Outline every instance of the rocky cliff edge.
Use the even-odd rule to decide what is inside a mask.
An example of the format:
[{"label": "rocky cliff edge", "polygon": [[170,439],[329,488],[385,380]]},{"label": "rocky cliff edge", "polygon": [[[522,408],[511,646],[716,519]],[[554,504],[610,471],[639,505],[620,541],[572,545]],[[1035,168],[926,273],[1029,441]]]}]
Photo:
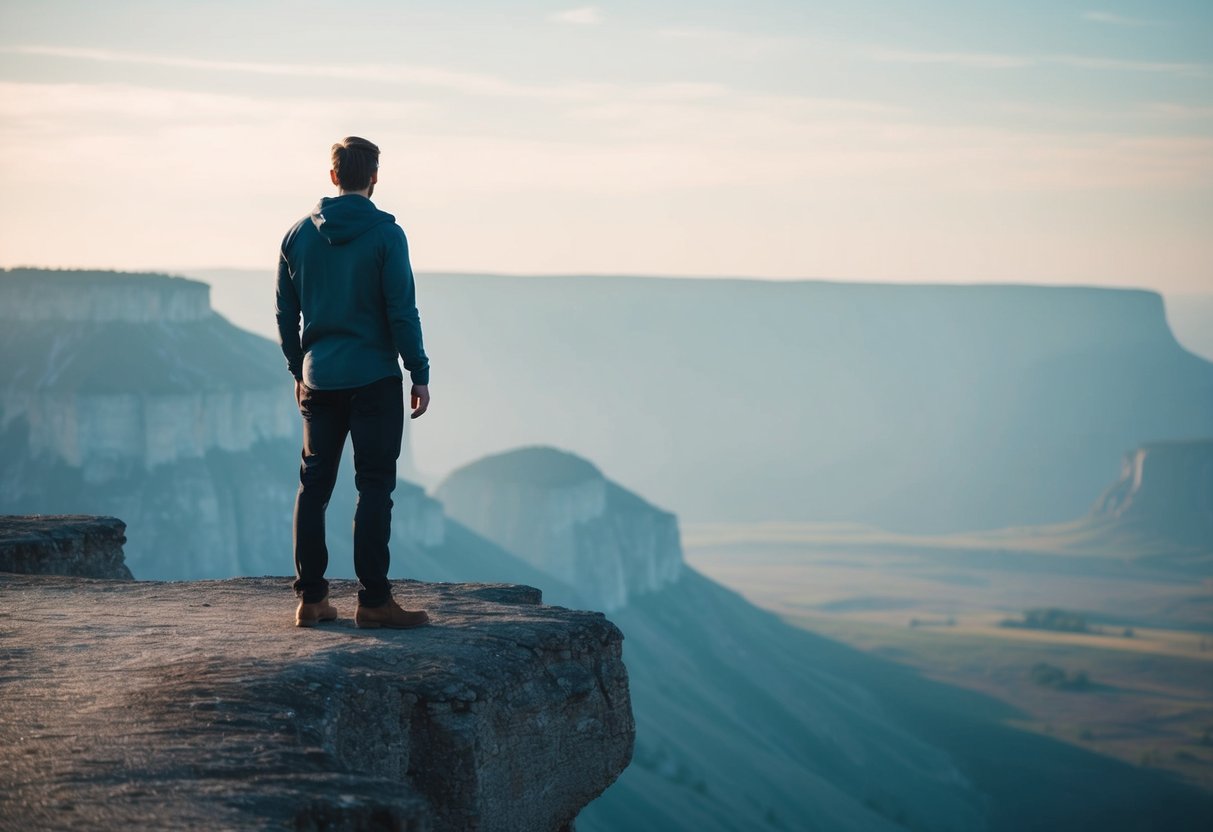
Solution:
[{"label": "rocky cliff edge", "polygon": [[82,577],[130,580],[132,576],[124,561],[125,523],[117,518],[82,515],[34,515],[22,516],[0,515],[0,572],[71,575]]},{"label": "rocky cliff edge", "polygon": [[432,625],[410,631],[358,630],[352,624],[355,584],[334,581],[331,593],[342,617],[331,625],[306,630],[293,627],[293,600],[284,578],[178,583],[139,582],[0,573],[0,740],[7,758],[0,774],[0,816],[21,829],[97,829],[500,830],[569,830],[578,811],[613,782],[631,760],[634,727],[619,630],[601,614],[542,605],[538,590],[519,585],[396,583],[396,596],[405,606],[429,609]]}]

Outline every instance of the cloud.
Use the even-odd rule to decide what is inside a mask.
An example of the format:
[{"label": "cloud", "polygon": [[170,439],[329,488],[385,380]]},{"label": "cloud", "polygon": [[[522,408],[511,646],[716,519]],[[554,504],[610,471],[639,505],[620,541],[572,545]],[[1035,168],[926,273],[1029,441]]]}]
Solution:
[{"label": "cloud", "polygon": [[[580,101],[545,109],[548,117],[529,132],[509,129],[514,107],[485,108],[474,131],[428,113],[422,130],[414,116],[361,100],[257,96],[253,85],[236,95],[113,84],[37,84],[0,82],[0,174],[27,198],[0,211],[8,261],[145,268],[213,263],[261,265],[271,261],[284,224],[327,187],[326,149],[339,122],[354,124],[393,155],[382,203],[415,229],[422,264],[460,270],[692,272],[878,274],[984,274],[992,244],[1008,254],[1001,275],[1034,269],[1026,250],[1058,274],[1095,256],[1089,216],[1074,214],[1076,237],[992,235],[982,216],[1031,216],[1084,198],[1110,203],[1130,188],[1144,223],[1152,221],[1151,207],[1213,185],[1213,138],[973,127],[925,121],[910,108],[871,102],[768,95],[713,85],[619,85],[599,90],[601,110],[576,114]],[[215,175],[227,159],[249,158],[250,151],[273,161],[244,168],[241,195],[233,200],[228,178]],[[56,219],[69,204],[80,234],[65,248]],[[629,235],[626,255],[601,255],[603,234]],[[1173,245],[1148,248],[1157,260],[1198,248],[1183,236]],[[967,239],[960,257],[938,255],[952,234]],[[1112,265],[1126,273],[1149,259],[1140,253]],[[151,171],[135,189],[118,188],[133,172]],[[130,216],[144,217],[144,233],[130,237]],[[1119,235],[1122,252],[1143,238]]]},{"label": "cloud", "polygon": [[1145,112],[1150,115],[1182,119],[1194,119],[1213,118],[1213,106],[1192,105],[1172,102],[1153,102],[1145,105]]},{"label": "cloud", "polygon": [[988,53],[930,52],[889,49],[884,48],[871,48],[866,51],[866,56],[874,60],[882,62],[917,64],[935,64],[956,65],[975,68],[1016,68],[1034,66],[1038,62],[1030,57]]},{"label": "cloud", "polygon": [[1087,69],[1102,69],[1135,71],[1153,73],[1166,73],[1194,77],[1204,77],[1209,74],[1210,66],[1205,64],[1186,62],[1170,62],[1138,61],[1066,55],[1043,58],[1042,61]]},{"label": "cloud", "polygon": [[326,65],[217,60],[98,49],[29,45],[23,46],[0,47],[0,53],[33,55],[108,63],[147,65],[178,69],[240,73],[284,77],[300,77],[386,83],[395,85],[431,87],[464,94],[495,97],[538,98],[576,100],[590,96],[595,85],[574,83],[548,86],[529,85],[512,82],[491,74],[455,71],[438,67],[396,64]]},{"label": "cloud", "polygon": [[799,35],[754,35],[707,29],[684,29],[668,28],[655,31],[653,35],[661,39],[701,45],[715,54],[727,54],[740,59],[755,59],[781,54],[810,54],[844,60],[857,59],[886,63],[957,66],[978,69],[1000,70],[1058,66],[1080,69],[1168,74],[1187,77],[1208,77],[1213,74],[1213,67],[1210,63],[1136,60],[1069,54],[1052,54],[1040,55],[988,52],[961,52],[903,49],[836,39]]},{"label": "cloud", "polygon": [[549,16],[550,20],[561,23],[573,25],[598,25],[602,23],[603,16],[600,10],[594,6],[585,6],[553,13]]},{"label": "cloud", "polygon": [[1161,21],[1152,20],[1130,17],[1113,13],[1098,11],[1088,11],[1083,14],[1082,18],[1091,22],[1126,27],[1146,27],[1162,25]]},{"label": "cloud", "polygon": [[232,121],[263,121],[282,115],[287,108],[267,108],[267,102],[250,97],[190,91],[158,89],[120,84],[56,83],[29,83],[0,81],[0,108],[9,124],[43,124],[62,123],[67,133],[73,132],[71,124],[79,126],[87,122],[92,130],[101,125],[110,125],[109,133],[125,133],[138,121],[141,126],[150,122],[199,123],[222,123]]},{"label": "cloud", "polygon": [[[357,79],[438,88],[440,94],[393,94],[391,108],[348,99],[341,89],[311,83],[307,100],[258,94],[254,83],[235,95],[102,83],[50,84],[0,83],[1,141],[10,151],[31,134],[55,134],[59,158],[94,159],[96,154],[74,136],[172,135],[204,154],[196,136],[205,135],[211,147],[282,143],[285,132],[326,137],[341,120],[367,125],[364,132],[389,138],[443,174],[432,191],[495,192],[655,193],[665,190],[728,188],[775,194],[828,181],[913,190],[1070,191],[1125,187],[1162,188],[1207,187],[1213,180],[1213,137],[1151,135],[1148,126],[1133,141],[1120,130],[1094,130],[1098,113],[1043,112],[1054,125],[1062,117],[1083,129],[1035,129],[1022,121],[1011,128],[938,122],[903,102],[772,94],[711,82],[523,85],[491,75],[405,65],[334,66],[207,60],[186,57],[52,47],[9,47],[0,50],[83,60],[292,77]],[[886,51],[878,59],[1002,68],[1084,61],[1106,69],[1103,59]],[[1208,107],[1160,101],[1148,114],[1156,118],[1207,118]],[[511,99],[509,107],[492,108],[441,91],[537,100],[538,106]],[[409,173],[425,182],[424,164]]]},{"label": "cloud", "polygon": [[836,55],[843,58],[854,51],[845,41],[834,38],[800,33],[772,34],[705,28],[667,27],[653,30],[646,34],[651,38],[691,48],[715,59],[729,58],[745,61],[783,57],[800,58],[809,53],[821,57]]},{"label": "cloud", "polygon": [[1205,63],[1144,61],[1065,54],[1035,56],[992,53],[932,52],[870,48],[865,51],[867,56],[875,61],[914,64],[935,64],[987,69],[1009,69],[1048,66],[1065,66],[1082,69],[1123,71],[1172,74],[1191,77],[1207,77],[1210,73],[1210,65]]},{"label": "cloud", "polygon": [[[459,93],[467,96],[525,99],[564,107],[548,111],[581,123],[590,120],[628,122],[640,111],[654,122],[643,129],[657,129],[672,114],[687,106],[703,116],[703,129],[710,129],[712,107],[760,112],[771,107],[792,112],[806,106],[816,111],[884,114],[905,112],[904,106],[873,100],[799,96],[774,96],[736,90],[722,83],[682,81],[622,84],[616,83],[567,82],[548,84],[521,84],[489,74],[461,72],[435,67],[400,65],[325,65],[216,60],[118,51],[46,46],[0,47],[0,53],[30,54],[76,60],[255,75],[378,82],[413,88],[414,96],[406,101],[394,96],[394,111],[405,105],[414,116],[420,109],[452,111],[460,105],[451,95],[425,96],[425,89]],[[104,113],[107,107],[172,107],[174,102],[188,101],[202,113],[218,106],[244,106],[224,98],[200,96],[196,102],[187,95],[166,90],[164,97],[128,96],[129,89],[110,95],[111,86],[102,85],[86,87],[98,91],[96,112]],[[52,94],[45,104],[59,103],[76,95],[74,88],[63,94]],[[21,106],[37,106],[37,94],[33,92]],[[324,92],[315,88],[312,95],[324,98]]]}]

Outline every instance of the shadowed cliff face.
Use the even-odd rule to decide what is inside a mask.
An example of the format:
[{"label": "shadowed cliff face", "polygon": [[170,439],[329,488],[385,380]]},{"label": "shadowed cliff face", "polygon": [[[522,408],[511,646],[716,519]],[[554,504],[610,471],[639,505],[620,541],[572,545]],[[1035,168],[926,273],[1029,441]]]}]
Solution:
[{"label": "shadowed cliff face", "polygon": [[550,448],[534,447],[490,457],[456,471],[435,491],[448,514],[556,579],[574,588],[590,606],[608,611],[620,609],[634,596],[657,590],[677,579],[683,565],[676,518],[604,478],[597,468],[578,457]]},{"label": "shadowed cliff face", "polygon": [[1093,512],[1096,519],[1115,522],[1141,534],[1213,551],[1213,439],[1204,441],[1151,443],[1125,456],[1120,479],[1106,490],[1095,505]]},{"label": "shadowed cliff face", "polygon": [[[282,573],[291,570],[291,513],[298,480],[301,422],[278,345],[234,326],[210,309],[206,284],[160,275],[14,270],[0,273],[0,458],[0,513],[78,513],[118,516],[130,525],[126,562],[137,578],[189,579]],[[442,510],[417,487],[401,482],[395,495],[393,541],[402,548],[435,546],[443,540]],[[329,513],[333,528],[348,530],[355,502],[348,458]],[[351,574],[349,534],[333,535],[334,575]],[[271,319],[271,294],[265,296],[265,315]]]},{"label": "shadowed cliff face", "polygon": [[296,628],[286,578],[186,583],[115,582],[44,576],[0,575],[0,603],[6,615],[4,630],[21,649],[7,651],[0,679],[0,737],[9,759],[0,769],[0,825],[28,830],[93,829],[156,830],[174,829],[427,830],[434,832],[558,832],[619,775],[631,758],[634,728],[619,630],[597,613],[545,606],[530,586],[400,583],[396,594],[407,606],[428,608],[433,624],[410,631],[356,630],[350,621],[356,586],[335,581],[331,594],[343,618],[310,631]]}]

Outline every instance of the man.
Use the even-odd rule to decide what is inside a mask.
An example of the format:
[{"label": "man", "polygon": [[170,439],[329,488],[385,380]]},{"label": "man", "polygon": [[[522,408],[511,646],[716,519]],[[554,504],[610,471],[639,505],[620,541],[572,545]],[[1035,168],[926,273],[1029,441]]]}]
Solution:
[{"label": "man", "polygon": [[370,200],[378,178],[379,148],[365,139],[351,136],[332,146],[331,179],[339,195],[322,199],[310,215],[293,226],[282,241],[277,279],[276,312],[281,347],[295,381],[296,398],[303,420],[303,452],[294,517],[293,544],[296,572],[297,626],[308,627],[338,618],[338,611],[328,600],[325,511],[334,486],[347,434],[351,437],[358,495],[353,534],[355,571],[361,583],[355,615],[355,626],[405,628],[423,625],[429,620],[424,610],[404,610],[392,597],[388,579],[391,508],[404,423],[403,386],[397,355],[411,375],[411,418],[418,418],[429,408],[429,363],[425,353],[405,235],[393,216],[377,209]]}]

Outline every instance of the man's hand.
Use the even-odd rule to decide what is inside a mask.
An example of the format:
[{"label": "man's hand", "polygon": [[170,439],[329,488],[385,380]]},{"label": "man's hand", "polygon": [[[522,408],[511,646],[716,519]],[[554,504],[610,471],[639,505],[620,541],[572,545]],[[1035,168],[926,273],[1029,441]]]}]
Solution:
[{"label": "man's hand", "polygon": [[297,404],[301,409],[302,403],[302,399],[305,388],[303,382],[297,378],[295,386],[295,395]]},{"label": "man's hand", "polygon": [[410,416],[411,419],[416,419],[425,413],[428,407],[430,400],[430,395],[428,389],[428,385],[423,385],[413,384],[411,390],[411,404],[412,412]]}]

